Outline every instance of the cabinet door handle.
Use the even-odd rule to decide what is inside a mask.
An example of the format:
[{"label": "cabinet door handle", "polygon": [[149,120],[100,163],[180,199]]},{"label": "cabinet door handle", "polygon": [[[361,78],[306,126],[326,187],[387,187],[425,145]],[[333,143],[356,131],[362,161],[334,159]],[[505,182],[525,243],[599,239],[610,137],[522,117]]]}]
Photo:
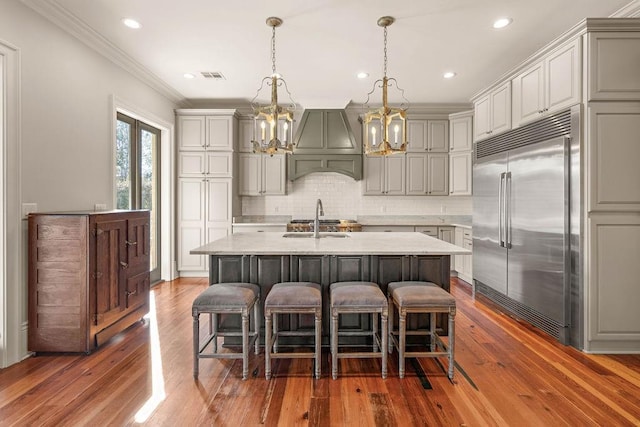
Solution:
[{"label": "cabinet door handle", "polygon": [[129,264],[125,262],[121,261],[120,260],[120,264],[123,269],[124,269],[128,268]]},{"label": "cabinet door handle", "polygon": [[127,290],[126,295],[129,296],[137,294],[137,290],[133,290],[135,291],[128,291]]},{"label": "cabinet door handle", "polygon": [[133,242],[126,240],[125,241],[126,245],[131,246],[137,245],[137,241]]}]

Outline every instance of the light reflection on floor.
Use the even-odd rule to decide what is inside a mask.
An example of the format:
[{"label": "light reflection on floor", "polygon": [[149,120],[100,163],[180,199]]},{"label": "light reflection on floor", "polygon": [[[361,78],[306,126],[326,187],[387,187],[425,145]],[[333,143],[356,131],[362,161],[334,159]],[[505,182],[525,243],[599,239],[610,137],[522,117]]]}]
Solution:
[{"label": "light reflection on floor", "polygon": [[162,366],[161,352],[158,329],[154,291],[152,289],[149,296],[150,301],[149,312],[145,318],[149,320],[152,378],[152,395],[138,411],[134,418],[137,423],[142,423],[146,421],[157,407],[166,397],[164,384],[164,380]]}]

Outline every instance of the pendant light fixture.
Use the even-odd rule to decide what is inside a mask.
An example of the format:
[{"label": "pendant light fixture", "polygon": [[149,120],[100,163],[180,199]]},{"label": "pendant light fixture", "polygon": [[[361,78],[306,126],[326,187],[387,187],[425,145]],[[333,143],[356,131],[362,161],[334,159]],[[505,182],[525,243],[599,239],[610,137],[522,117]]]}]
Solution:
[{"label": "pendant light fixture", "polygon": [[364,108],[369,109],[369,99],[379,86],[382,90],[382,107],[375,109],[371,109],[366,112],[364,120],[364,142],[365,154],[384,156],[399,153],[405,153],[407,144],[406,108],[404,102],[399,108],[389,107],[387,97],[388,88],[394,85],[401,93],[403,99],[408,102],[404,95],[404,90],[399,88],[395,79],[387,77],[387,28],[396,20],[392,17],[385,16],[378,19],[377,25],[384,28],[384,74],[382,79],[375,82],[372,90],[368,93]]},{"label": "pendant light fixture", "polygon": [[[254,153],[265,153],[271,155],[278,153],[293,153],[293,114],[295,110],[295,104],[288,89],[285,81],[276,70],[276,49],[275,36],[276,28],[283,24],[283,20],[277,17],[268,17],[265,23],[272,28],[271,50],[272,68],[272,74],[263,79],[261,85],[251,103],[254,114],[254,124],[252,144]],[[259,105],[256,100],[265,86],[271,87],[271,103],[267,105]],[[278,104],[278,87],[283,87],[289,97],[290,103],[287,107]]]}]

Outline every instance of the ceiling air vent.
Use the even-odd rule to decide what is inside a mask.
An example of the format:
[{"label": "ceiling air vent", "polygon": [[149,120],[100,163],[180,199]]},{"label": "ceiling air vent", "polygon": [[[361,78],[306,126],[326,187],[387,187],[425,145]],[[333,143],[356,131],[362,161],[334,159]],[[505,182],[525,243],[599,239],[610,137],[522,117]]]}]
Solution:
[{"label": "ceiling air vent", "polygon": [[202,76],[207,79],[221,80],[225,80],[225,78],[222,73],[218,72],[201,72]]}]

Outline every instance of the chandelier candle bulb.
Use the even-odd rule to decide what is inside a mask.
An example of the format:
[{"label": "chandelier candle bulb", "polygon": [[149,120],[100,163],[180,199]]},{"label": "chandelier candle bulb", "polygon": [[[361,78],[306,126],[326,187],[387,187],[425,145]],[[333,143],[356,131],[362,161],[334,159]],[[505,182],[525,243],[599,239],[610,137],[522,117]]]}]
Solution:
[{"label": "chandelier candle bulb", "polygon": [[261,125],[261,141],[264,142],[266,137],[266,125],[264,121],[262,121],[260,127]]},{"label": "chandelier candle bulb", "polygon": [[376,128],[374,127],[371,128],[372,140],[372,145],[375,146],[376,144]]},{"label": "chandelier candle bulb", "polygon": [[283,142],[285,142],[287,141],[288,125],[286,122],[283,125]]}]

